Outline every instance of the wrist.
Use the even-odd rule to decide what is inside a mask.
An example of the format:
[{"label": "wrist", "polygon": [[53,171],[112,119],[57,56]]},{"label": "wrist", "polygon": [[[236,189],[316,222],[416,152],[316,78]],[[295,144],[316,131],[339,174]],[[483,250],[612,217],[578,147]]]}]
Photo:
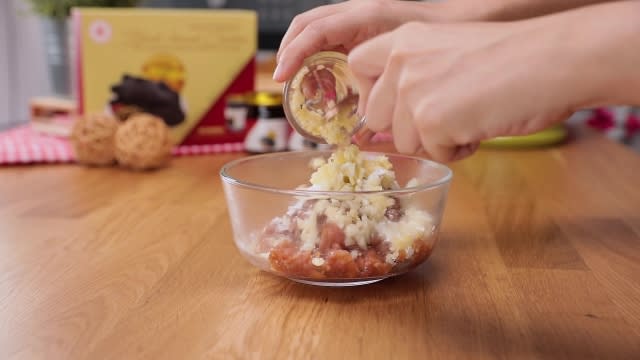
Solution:
[{"label": "wrist", "polygon": [[441,2],[431,3],[421,3],[421,4],[425,10],[426,21],[449,22],[482,21],[488,21],[492,20],[491,17],[493,5],[497,5],[492,1],[490,6],[486,6],[483,2],[473,1],[456,1],[446,0]]},{"label": "wrist", "polygon": [[571,71],[575,75],[572,81],[583,87],[576,90],[580,97],[576,105],[579,109],[613,105],[640,105],[640,47],[637,41],[640,37],[640,2],[628,1],[615,4],[593,6],[588,8],[577,10],[566,19],[561,20],[566,24],[567,34],[565,50],[567,71]]},{"label": "wrist", "polygon": [[449,3],[451,1],[434,2],[436,3],[417,1],[402,1],[392,0],[393,3],[401,6],[402,16],[405,20],[404,22],[416,21],[429,23],[438,22],[446,22],[453,21],[453,14],[452,12],[453,8]]}]

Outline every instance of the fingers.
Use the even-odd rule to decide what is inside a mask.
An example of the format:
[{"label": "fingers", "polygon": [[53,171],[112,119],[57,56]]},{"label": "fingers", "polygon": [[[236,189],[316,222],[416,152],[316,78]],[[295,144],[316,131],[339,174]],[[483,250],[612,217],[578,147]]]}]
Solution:
[{"label": "fingers", "polygon": [[[367,101],[370,92],[375,83],[375,79],[368,78],[364,77],[360,77],[356,76],[356,78],[358,89],[358,98],[359,96],[358,103],[357,112],[359,116],[365,116],[366,112]],[[367,126],[368,128],[368,121]]]},{"label": "fingers", "polygon": [[383,131],[391,126],[394,114],[397,98],[397,81],[400,68],[393,63],[390,63],[386,70],[382,74],[375,83],[371,89],[368,99],[366,99],[366,110],[365,114],[367,118],[367,127],[374,131]]},{"label": "fingers", "polygon": [[294,37],[289,40],[285,47],[280,48],[278,62],[273,78],[275,81],[285,81],[291,77],[302,65],[305,59],[319,51],[330,49],[346,50],[343,45],[351,41],[355,30],[359,24],[354,22],[353,15],[347,12],[334,14],[317,19],[307,25]]},{"label": "fingers", "polygon": [[[479,142],[475,142],[468,144],[458,144],[452,141],[449,141],[447,136],[441,130],[435,129],[432,131],[420,131],[419,134],[421,146],[426,154],[426,156],[434,161],[444,163],[458,161],[470,156],[476,152],[479,147]],[[425,121],[425,119],[420,120]]]},{"label": "fingers", "polygon": [[349,55],[349,62],[352,72],[358,76],[369,78],[376,78],[381,75],[385,68],[393,46],[393,32],[387,32],[362,43],[352,50]]},{"label": "fingers", "polygon": [[294,39],[312,22],[337,13],[343,9],[340,8],[344,7],[344,3],[339,3],[339,4],[320,6],[298,15],[294,18],[282,39],[279,49],[276,56],[276,60],[279,62],[281,57],[281,53],[286,49],[290,42]]},{"label": "fingers", "polygon": [[[358,111],[367,117],[367,127],[374,131],[384,131],[390,126],[391,118],[393,114],[393,103],[395,95],[394,77],[397,77],[396,70],[385,70],[391,51],[392,45],[392,38],[390,34],[384,34],[366,42],[355,48],[349,55],[349,65],[351,70],[355,77],[358,84],[359,98]],[[381,108],[384,109],[384,116],[376,113]],[[369,96],[375,96],[375,100],[369,100]],[[377,104],[380,98],[383,99],[381,104]],[[386,121],[381,121],[387,115]],[[377,105],[371,108],[372,104]]]},{"label": "fingers", "polygon": [[470,156],[476,152],[479,146],[479,143],[472,143],[474,144],[469,144],[457,147],[451,161],[457,161],[461,160]]},{"label": "fingers", "polygon": [[425,141],[424,137],[421,133],[423,147],[426,153],[428,158],[432,159],[433,161],[440,162],[444,163],[453,161],[455,157],[456,151],[456,147],[450,146],[441,145],[435,142],[429,140]]},{"label": "fingers", "polygon": [[[383,131],[392,128],[395,147],[399,152],[413,154],[423,149],[428,158],[441,162],[447,162],[470,155],[475,150],[475,146],[466,146],[458,149],[455,144],[443,141],[442,134],[423,131],[423,126],[420,126],[419,121],[428,121],[428,119],[415,119],[409,103],[398,95],[403,68],[411,65],[406,62],[401,54],[394,47],[394,33],[390,32],[372,39],[353,49],[349,57],[350,68],[358,80],[361,104],[366,104],[367,127],[374,131]],[[418,110],[416,116],[427,115]]]},{"label": "fingers", "polygon": [[394,144],[397,151],[406,154],[415,154],[421,149],[421,143],[419,133],[415,127],[408,107],[406,106],[404,101],[401,100],[396,104],[392,122],[392,129]]}]

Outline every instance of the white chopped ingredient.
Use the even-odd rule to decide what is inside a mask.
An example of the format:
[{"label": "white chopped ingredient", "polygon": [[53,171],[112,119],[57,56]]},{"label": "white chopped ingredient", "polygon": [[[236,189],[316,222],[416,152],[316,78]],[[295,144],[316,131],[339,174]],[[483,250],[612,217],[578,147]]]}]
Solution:
[{"label": "white chopped ingredient", "polygon": [[311,262],[314,266],[318,266],[319,267],[325,264],[325,260],[321,258],[312,258]]},{"label": "white chopped ingredient", "polygon": [[419,185],[417,178],[413,178],[409,180],[406,185],[406,188],[410,188],[415,187]]},{"label": "white chopped ingredient", "polygon": [[314,170],[316,170],[322,166],[326,163],[325,159],[321,158],[315,158],[311,160],[309,166]]},{"label": "white chopped ingredient", "polygon": [[[405,215],[397,222],[388,220],[385,216],[386,210],[395,204],[396,199],[386,195],[361,195],[355,194],[325,199],[320,199],[312,207],[309,215],[296,221],[301,231],[301,239],[305,244],[305,249],[311,249],[319,243],[320,234],[316,219],[321,216],[325,217],[327,222],[333,223],[345,232],[344,244],[349,247],[356,245],[363,250],[368,248],[370,241],[377,236],[382,240],[389,242],[392,252],[407,248],[415,240],[423,237],[432,226],[432,220],[428,214],[418,209],[412,208],[405,209]],[[313,160],[312,164],[319,165],[311,177],[311,188],[315,190],[352,192],[389,190],[399,188],[389,159],[385,156],[368,157],[362,154],[356,145],[351,145],[336,150],[328,160],[322,159]]]},{"label": "white chopped ingredient", "polygon": [[413,256],[414,252],[414,250],[412,246],[411,246],[406,249],[406,255],[409,259],[410,258]]},{"label": "white chopped ingredient", "polygon": [[394,252],[386,255],[385,259],[385,263],[386,262],[393,265],[396,261],[399,255],[398,252]]},{"label": "white chopped ingredient", "polygon": [[429,229],[431,228],[432,220],[430,216],[426,212],[413,208],[407,208],[402,218],[398,222],[388,221],[384,221],[377,224],[376,229],[378,233],[382,235],[383,238],[391,243],[391,250],[394,251],[406,249],[411,246],[416,239],[422,239],[429,235]]}]

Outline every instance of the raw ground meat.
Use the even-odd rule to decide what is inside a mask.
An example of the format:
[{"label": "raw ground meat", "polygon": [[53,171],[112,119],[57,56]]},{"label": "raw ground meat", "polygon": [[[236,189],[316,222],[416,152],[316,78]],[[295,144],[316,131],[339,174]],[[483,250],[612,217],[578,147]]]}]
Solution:
[{"label": "raw ground meat", "polygon": [[[347,279],[380,277],[408,270],[420,264],[429,257],[432,249],[427,238],[415,240],[412,246],[414,254],[408,258],[405,251],[401,250],[395,264],[391,264],[385,261],[387,256],[390,252],[388,244],[378,239],[371,239],[368,249],[364,250],[357,246],[347,247],[344,242],[345,234],[337,225],[329,222],[319,222],[320,238],[319,246],[312,250],[301,250],[299,241],[296,230],[279,233],[279,237],[288,235],[288,239],[271,248],[268,258],[272,269],[285,275],[291,277],[311,279]],[[267,248],[271,238],[275,235],[274,231],[267,228],[261,240],[262,248]],[[356,251],[358,256],[354,258],[351,251]],[[313,259],[321,259],[314,266]]]}]

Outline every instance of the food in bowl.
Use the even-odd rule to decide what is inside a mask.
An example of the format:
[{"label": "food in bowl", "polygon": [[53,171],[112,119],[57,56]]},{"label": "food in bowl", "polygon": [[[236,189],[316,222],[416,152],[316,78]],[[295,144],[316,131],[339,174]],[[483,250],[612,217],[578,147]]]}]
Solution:
[{"label": "food in bowl", "polygon": [[416,157],[390,153],[377,153],[361,151],[355,146],[348,146],[334,151],[302,151],[265,154],[240,158],[225,165],[220,171],[235,243],[240,253],[252,264],[262,270],[300,282],[326,286],[349,286],[366,284],[407,272],[427,260],[438,241],[438,234],[451,177],[451,170],[444,165]]},{"label": "food in bowl", "polygon": [[[317,158],[312,166],[317,170],[311,175],[310,186],[302,187],[309,190],[351,192],[339,197],[319,197],[315,199],[303,199],[292,205],[285,214],[272,220],[260,235],[254,251],[268,260],[272,270],[289,277],[313,279],[344,279],[381,277],[411,268],[423,262],[431,252],[434,241],[435,229],[432,217],[425,211],[407,204],[401,199],[390,195],[365,193],[399,189],[391,163],[383,154],[373,158],[365,157],[355,145],[338,149],[327,161]],[[410,187],[416,180],[408,182]]]}]

